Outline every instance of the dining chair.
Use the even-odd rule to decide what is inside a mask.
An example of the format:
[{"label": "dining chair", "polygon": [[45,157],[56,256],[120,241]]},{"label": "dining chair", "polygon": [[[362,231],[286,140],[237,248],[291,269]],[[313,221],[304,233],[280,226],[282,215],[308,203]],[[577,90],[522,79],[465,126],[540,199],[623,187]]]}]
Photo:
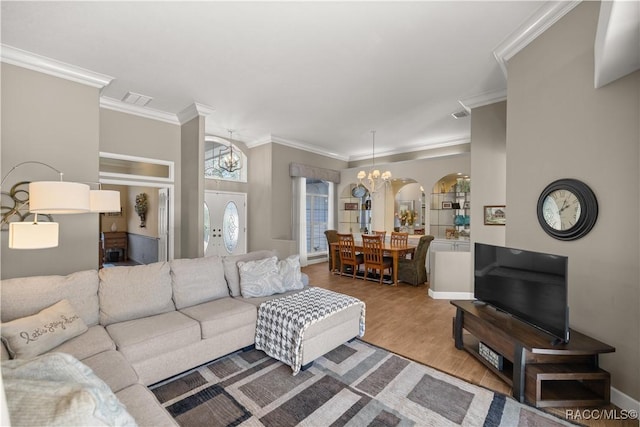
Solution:
[{"label": "dining chair", "polygon": [[362,236],[363,242],[364,266],[365,270],[364,275],[365,281],[370,269],[375,270],[380,272],[380,278],[379,283],[382,284],[384,273],[385,270],[389,270],[390,274],[392,273],[392,260],[383,256],[383,245],[384,247],[383,239],[381,235],[374,236],[364,235]]},{"label": "dining chair", "polygon": [[390,244],[393,246],[407,246],[408,244],[408,233],[404,232],[395,232],[395,231],[391,233]]},{"label": "dining chair", "polygon": [[[338,234],[337,230],[331,229],[324,232],[327,242],[327,247],[329,255],[329,270],[332,272],[336,270],[340,270],[341,263],[340,265],[339,249],[330,245],[333,243],[338,243]],[[332,263],[335,258],[335,265]]]},{"label": "dining chair", "polygon": [[[390,245],[393,246],[407,246],[408,244],[408,233],[404,232],[395,232],[395,231],[391,233],[390,241]],[[402,258],[407,258],[409,254],[407,254]]]},{"label": "dining chair", "polygon": [[425,265],[427,253],[431,242],[435,237],[431,235],[426,235],[421,237],[412,259],[398,259],[398,270],[397,274],[398,280],[417,286],[427,282],[427,274]]},{"label": "dining chair", "polygon": [[377,236],[382,236],[383,243],[386,237],[386,231],[374,231],[376,230],[372,231],[372,235]]},{"label": "dining chair", "polygon": [[344,270],[345,266],[351,266],[353,273],[354,280],[360,265],[364,264],[364,256],[360,253],[356,253],[355,248],[355,244],[353,234],[347,234],[337,233],[338,238],[340,261],[340,273],[344,275]]}]

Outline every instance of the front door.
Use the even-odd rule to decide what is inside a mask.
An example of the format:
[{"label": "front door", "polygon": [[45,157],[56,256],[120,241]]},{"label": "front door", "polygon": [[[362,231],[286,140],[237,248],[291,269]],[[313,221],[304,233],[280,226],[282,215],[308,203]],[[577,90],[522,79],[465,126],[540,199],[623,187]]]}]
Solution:
[{"label": "front door", "polygon": [[205,204],[204,211],[205,221],[204,240],[205,256],[219,255],[220,256],[241,254],[246,253],[246,193],[240,193],[205,191]]}]

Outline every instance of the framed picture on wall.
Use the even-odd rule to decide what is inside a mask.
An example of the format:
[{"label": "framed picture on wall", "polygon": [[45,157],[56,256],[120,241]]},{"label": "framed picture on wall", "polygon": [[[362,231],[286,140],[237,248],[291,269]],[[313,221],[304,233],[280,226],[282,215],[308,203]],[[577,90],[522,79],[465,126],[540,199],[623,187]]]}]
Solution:
[{"label": "framed picture on wall", "polygon": [[470,209],[470,201],[465,201],[463,205],[463,209]]},{"label": "framed picture on wall", "polygon": [[506,225],[506,209],[505,205],[484,205],[484,225]]},{"label": "framed picture on wall", "polygon": [[452,209],[452,205],[453,206],[451,201],[443,201],[441,207],[442,205],[442,209]]},{"label": "framed picture on wall", "polygon": [[348,211],[358,210],[358,203],[345,203],[344,206],[344,210],[350,210]]}]

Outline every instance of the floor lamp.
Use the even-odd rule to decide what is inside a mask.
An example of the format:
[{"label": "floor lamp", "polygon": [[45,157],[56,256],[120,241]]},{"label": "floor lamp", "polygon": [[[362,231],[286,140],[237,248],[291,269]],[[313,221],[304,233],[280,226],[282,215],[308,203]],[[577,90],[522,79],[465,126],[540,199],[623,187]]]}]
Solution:
[{"label": "floor lamp", "polygon": [[[0,189],[8,176],[19,167],[28,164],[35,164],[47,167],[59,174],[60,181],[40,181],[30,182],[28,186],[29,198],[25,201],[19,202],[3,216],[0,225],[9,223],[9,249],[36,249],[58,247],[59,225],[54,222],[38,222],[38,214],[73,214],[91,212],[105,212],[120,211],[120,203],[119,192],[99,189],[91,191],[88,184],[63,181],[63,173],[49,164],[37,161],[26,161],[16,165],[5,175],[0,183]],[[17,215],[23,218],[19,213],[20,209],[28,204],[29,212],[34,214],[34,221],[16,222],[18,221],[9,222],[12,216]]]}]

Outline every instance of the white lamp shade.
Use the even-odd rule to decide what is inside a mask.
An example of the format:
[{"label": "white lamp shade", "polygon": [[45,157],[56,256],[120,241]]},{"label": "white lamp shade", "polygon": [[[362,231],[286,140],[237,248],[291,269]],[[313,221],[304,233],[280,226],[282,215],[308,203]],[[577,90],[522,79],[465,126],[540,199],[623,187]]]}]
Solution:
[{"label": "white lamp shade", "polygon": [[34,213],[55,214],[63,214],[84,213],[89,212],[90,208],[89,201],[89,185],[73,182],[53,181],[38,181],[29,184],[29,210]]},{"label": "white lamp shade", "polygon": [[58,223],[48,222],[11,222],[9,225],[9,238],[8,247],[12,249],[38,249],[58,247]]},{"label": "white lamp shade", "polygon": [[120,212],[121,208],[120,201],[120,192],[111,190],[90,190],[90,212]]}]

